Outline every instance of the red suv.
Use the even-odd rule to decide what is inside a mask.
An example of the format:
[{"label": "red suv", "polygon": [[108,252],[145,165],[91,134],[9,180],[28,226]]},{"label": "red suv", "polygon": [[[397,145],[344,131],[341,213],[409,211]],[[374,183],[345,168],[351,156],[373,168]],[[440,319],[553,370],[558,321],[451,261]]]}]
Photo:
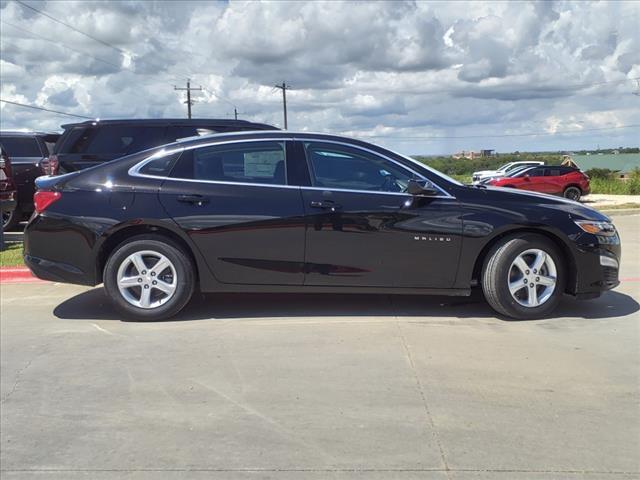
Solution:
[{"label": "red suv", "polygon": [[534,191],[544,193],[564,196],[566,198],[577,201],[580,197],[589,193],[590,189],[589,177],[578,169],[572,167],[558,166],[540,166],[519,171],[514,176],[498,178],[492,180],[488,182],[490,185],[502,187],[515,188]]}]

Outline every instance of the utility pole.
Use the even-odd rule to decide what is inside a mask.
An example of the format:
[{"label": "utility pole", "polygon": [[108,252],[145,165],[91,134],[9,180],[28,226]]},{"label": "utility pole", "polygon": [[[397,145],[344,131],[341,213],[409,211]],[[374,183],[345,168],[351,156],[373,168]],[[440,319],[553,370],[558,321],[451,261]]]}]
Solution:
[{"label": "utility pole", "polygon": [[283,81],[282,85],[275,85],[275,88],[280,89],[282,90],[283,98],[284,123],[284,127],[285,131],[288,128],[287,115],[286,92],[287,89],[291,89],[291,86],[287,84]]},{"label": "utility pole", "polygon": [[238,112],[236,107],[234,107],[234,114],[235,120],[238,120]]},{"label": "utility pole", "polygon": [[199,91],[203,90],[201,86],[197,88],[194,88],[190,87],[190,79],[187,79],[187,87],[185,88],[174,86],[174,90],[179,91],[186,91],[187,93],[187,99],[186,103],[188,107],[188,118],[190,119],[192,118],[191,109],[192,106],[195,102],[191,100],[191,91]]}]

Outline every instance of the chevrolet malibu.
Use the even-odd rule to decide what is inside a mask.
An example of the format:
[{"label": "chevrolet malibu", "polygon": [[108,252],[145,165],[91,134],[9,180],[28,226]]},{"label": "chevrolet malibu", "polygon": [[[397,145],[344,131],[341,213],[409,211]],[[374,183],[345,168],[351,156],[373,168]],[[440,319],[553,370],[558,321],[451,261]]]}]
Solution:
[{"label": "chevrolet malibu", "polygon": [[607,217],[576,202],[547,195],[492,188],[466,186],[411,159],[375,145],[338,136],[277,131],[262,131],[211,135],[158,147],[78,172],[38,179],[34,213],[25,230],[25,261],[38,278],[92,286],[103,283],[108,295],[125,317],[140,320],[156,320],[173,316],[185,307],[196,289],[205,292],[337,292],[467,296],[476,287],[481,288],[488,303],[498,314],[515,320],[549,316],[565,293],[580,298],[594,298],[617,285],[621,248],[618,233]]}]

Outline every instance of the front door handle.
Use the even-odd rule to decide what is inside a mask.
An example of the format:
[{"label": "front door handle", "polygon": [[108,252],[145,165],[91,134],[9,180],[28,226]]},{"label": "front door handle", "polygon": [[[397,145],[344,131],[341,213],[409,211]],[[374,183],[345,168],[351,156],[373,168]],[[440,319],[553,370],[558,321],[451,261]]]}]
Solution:
[{"label": "front door handle", "polygon": [[340,205],[332,201],[328,200],[326,201],[312,201],[311,200],[310,205],[312,208],[316,208],[328,210],[334,212],[341,209],[343,207]]},{"label": "front door handle", "polygon": [[198,206],[202,206],[204,204],[209,202],[208,198],[205,197],[201,195],[179,195],[177,198],[178,201],[185,203],[190,203]]}]

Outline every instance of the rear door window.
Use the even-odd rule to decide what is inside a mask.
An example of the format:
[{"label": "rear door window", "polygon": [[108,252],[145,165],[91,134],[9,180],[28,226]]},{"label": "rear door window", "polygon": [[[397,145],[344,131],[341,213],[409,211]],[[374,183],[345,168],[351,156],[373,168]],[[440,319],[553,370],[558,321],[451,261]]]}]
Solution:
[{"label": "rear door window", "polygon": [[265,142],[250,142],[202,147],[187,151],[183,155],[179,163],[173,171],[172,176],[176,178],[187,178],[206,181],[220,181],[282,185],[286,185],[286,159],[284,142],[263,141]]},{"label": "rear door window", "polygon": [[80,128],[74,129],[69,138],[63,145],[60,153],[70,153],[96,155],[109,155],[122,156],[155,147],[166,143],[165,136],[166,126],[138,126],[116,125],[105,125],[100,127]]},{"label": "rear door window", "polygon": [[42,157],[43,155],[36,139],[32,137],[14,137],[2,136],[1,141],[6,152],[9,157]]}]

